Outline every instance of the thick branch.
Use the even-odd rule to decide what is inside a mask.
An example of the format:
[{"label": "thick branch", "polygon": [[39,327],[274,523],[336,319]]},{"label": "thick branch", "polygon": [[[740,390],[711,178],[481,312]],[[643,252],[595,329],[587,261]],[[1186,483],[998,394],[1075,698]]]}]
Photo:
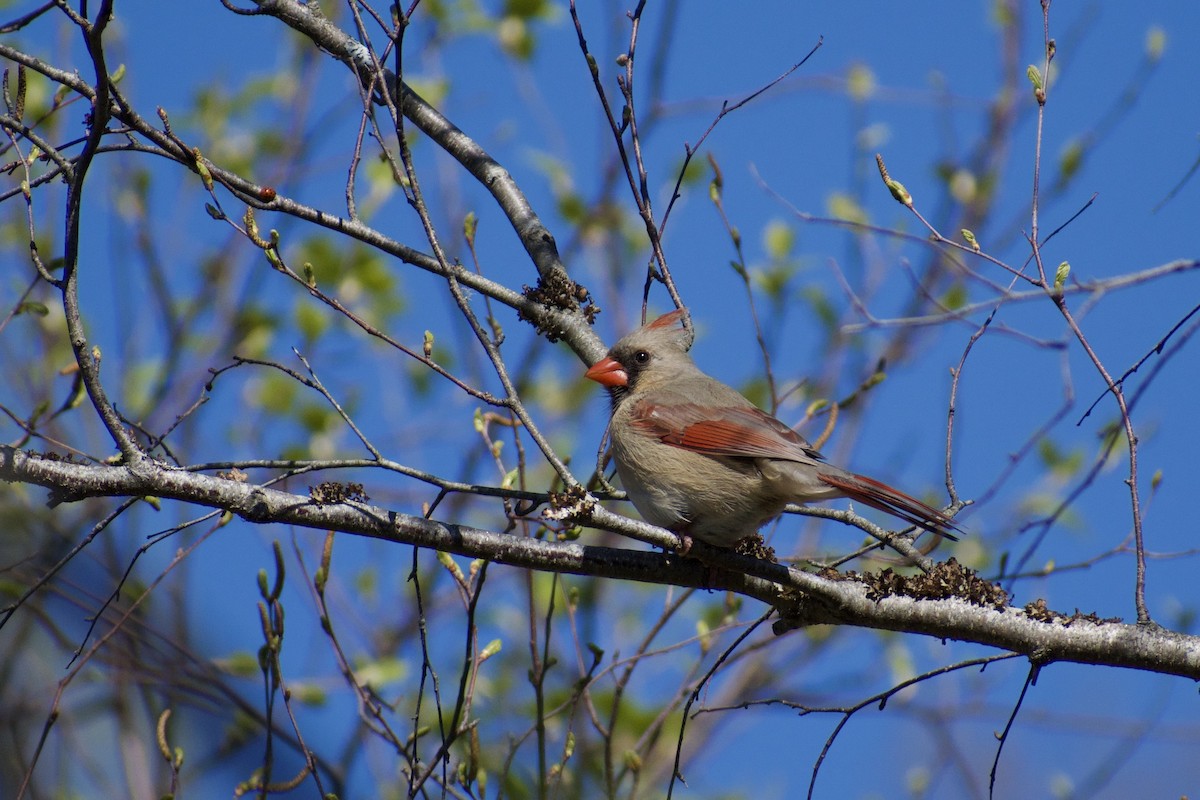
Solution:
[{"label": "thick branch", "polygon": [[[490,192],[511,223],[540,274],[546,276],[555,270],[563,270],[554,239],[507,170],[442,114],[389,71],[382,70],[390,94],[398,99],[400,112],[455,159]],[[376,77],[376,68],[369,50],[322,15],[313,12],[314,5],[291,0],[254,0],[261,11],[275,17],[312,40],[314,44],[354,69],[367,86],[371,86]]]},{"label": "thick branch", "polygon": [[[584,363],[590,364],[601,358],[607,348],[580,314],[546,306],[528,298],[516,291],[456,264],[443,265],[433,256],[405,245],[356,220],[338,216],[280,195],[264,200],[264,187],[205,158],[205,165],[213,179],[233,192],[239,199],[256,208],[287,214],[351,237],[426,271],[453,279],[517,310],[544,330],[552,331],[575,351]],[[524,200],[516,204],[502,200],[520,195],[508,173],[494,173],[484,170],[485,182],[518,232],[540,271],[548,264],[559,264],[555,249],[552,261],[543,256],[553,248],[552,238],[544,251],[537,232],[544,229]],[[196,171],[195,155],[176,137],[154,127],[127,105],[117,104],[110,108],[113,116],[161,149],[162,154]],[[0,56],[24,65],[90,100],[95,98],[95,89],[76,74],[57,69],[30,55],[0,42]],[[326,21],[335,41],[341,36],[349,49],[362,47]],[[447,129],[453,129],[461,140],[468,138],[447,121]],[[411,102],[428,106],[410,91]],[[314,41],[323,47],[328,36]],[[308,11],[299,11],[306,19]],[[343,60],[353,61],[348,54]]]},{"label": "thick branch", "polygon": [[978,606],[959,598],[928,600],[899,596],[870,600],[862,583],[844,581],[852,590],[837,593],[841,605],[812,608],[808,598],[801,598],[792,613],[775,623],[776,634],[813,624],[845,624],[975,642],[1026,655],[1041,666],[1059,661],[1133,668],[1200,679],[1200,637],[1173,632],[1154,624],[1134,624],[1055,615],[1045,622],[1015,607],[991,608]]},{"label": "thick branch", "polygon": [[[152,462],[136,473],[126,467],[70,462],[0,445],[0,480],[44,486],[50,490],[49,506],[96,497],[128,497],[149,496],[183,501],[230,511],[252,523],[280,523],[368,536],[534,569],[696,587],[705,587],[709,570],[699,562],[651,552],[544,541],[425,519],[356,502],[320,503],[309,497],[216,476],[207,475]],[[779,590],[759,578],[729,575],[720,587],[768,600]],[[604,511],[597,516],[614,521],[622,518]],[[786,568],[776,567],[779,578],[786,578]],[[631,533],[645,525],[631,521]],[[673,533],[662,535],[673,542]]]},{"label": "thick branch", "polygon": [[[1154,625],[1138,625],[1054,616],[1047,622],[1015,607],[989,608],[957,598],[933,600],[895,595],[869,600],[866,585],[856,580],[835,580],[711,548],[696,541],[695,551],[705,562],[662,553],[544,541],[436,521],[353,502],[321,504],[305,496],[146,462],[137,474],[125,467],[74,463],[0,446],[0,480],[40,485],[51,489],[51,505],[98,496],[155,496],[226,509],[254,523],[280,523],[366,536],[539,570],[736,592],[780,607],[783,616],[774,629],[778,634],[812,624],[837,624],[924,634],[940,638],[973,642],[1023,654],[1040,665],[1061,661],[1118,666],[1200,679],[1200,637],[1175,633]],[[631,533],[640,525],[630,522]]]}]

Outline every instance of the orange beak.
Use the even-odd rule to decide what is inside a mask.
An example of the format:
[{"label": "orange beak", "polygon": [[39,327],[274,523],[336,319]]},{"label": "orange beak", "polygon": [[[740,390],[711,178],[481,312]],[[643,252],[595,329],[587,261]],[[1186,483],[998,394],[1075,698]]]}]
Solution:
[{"label": "orange beak", "polygon": [[595,381],[606,387],[616,387],[628,385],[628,375],[620,363],[609,356],[593,364],[585,373],[585,377]]}]

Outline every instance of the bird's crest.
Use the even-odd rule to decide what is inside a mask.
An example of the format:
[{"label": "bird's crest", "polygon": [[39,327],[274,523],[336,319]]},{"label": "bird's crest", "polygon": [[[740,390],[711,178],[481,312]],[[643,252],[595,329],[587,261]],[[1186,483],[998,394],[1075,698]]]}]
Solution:
[{"label": "bird's crest", "polygon": [[687,308],[679,308],[655,319],[644,326],[642,330],[667,331],[674,326],[678,326],[678,330],[673,332],[673,337],[684,352],[690,350],[694,340],[694,330],[691,326],[684,327],[684,320],[687,314]]}]

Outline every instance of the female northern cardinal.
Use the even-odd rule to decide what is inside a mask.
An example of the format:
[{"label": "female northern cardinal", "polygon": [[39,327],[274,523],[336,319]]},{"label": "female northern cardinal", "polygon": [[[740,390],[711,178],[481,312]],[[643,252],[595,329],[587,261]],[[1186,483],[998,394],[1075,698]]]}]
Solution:
[{"label": "female northern cardinal", "polygon": [[613,457],[624,488],[641,515],[650,523],[725,548],[752,534],[789,504],[847,496],[954,541],[960,528],[945,514],[881,482],[822,462],[822,456],[794,430],[755,406],[734,389],[703,373],[687,353],[692,335],[680,325],[683,309],[665,315],[620,339],[585,375],[610,389],[613,409],[610,430]]}]

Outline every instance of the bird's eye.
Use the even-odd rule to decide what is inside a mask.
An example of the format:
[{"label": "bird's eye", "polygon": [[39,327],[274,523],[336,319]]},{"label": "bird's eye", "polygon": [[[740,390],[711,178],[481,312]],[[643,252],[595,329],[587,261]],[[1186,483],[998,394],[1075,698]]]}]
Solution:
[{"label": "bird's eye", "polygon": [[637,364],[646,364],[650,359],[650,354],[644,350],[639,350],[634,355],[634,359]]}]

